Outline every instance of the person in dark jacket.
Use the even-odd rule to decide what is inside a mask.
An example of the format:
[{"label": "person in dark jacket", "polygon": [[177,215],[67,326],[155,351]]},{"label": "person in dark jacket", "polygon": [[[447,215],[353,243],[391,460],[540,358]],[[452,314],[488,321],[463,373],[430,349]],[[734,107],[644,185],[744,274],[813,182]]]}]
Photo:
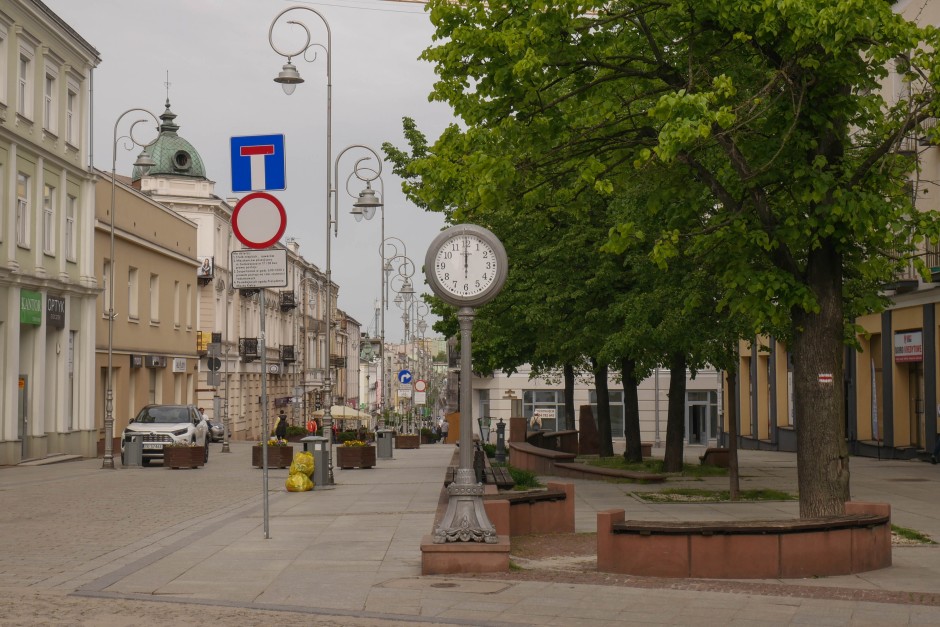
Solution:
[{"label": "person in dark jacket", "polygon": [[275,436],[279,439],[286,439],[287,435],[287,417],[283,409],[279,415],[279,420],[276,426],[275,431]]}]

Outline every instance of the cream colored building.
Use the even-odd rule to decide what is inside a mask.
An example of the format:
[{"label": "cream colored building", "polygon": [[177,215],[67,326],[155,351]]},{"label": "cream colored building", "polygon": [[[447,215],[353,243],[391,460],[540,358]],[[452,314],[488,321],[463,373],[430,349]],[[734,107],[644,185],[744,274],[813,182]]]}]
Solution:
[{"label": "cream colored building", "polygon": [[[197,150],[178,133],[180,127],[168,101],[161,116],[160,134],[148,151],[156,164],[145,173],[136,167],[132,174],[133,185],[153,200],[171,209],[196,225],[196,264],[191,275],[197,282],[195,293],[196,315],[193,348],[201,358],[196,372],[195,401],[211,418],[228,419],[233,439],[259,439],[263,432],[264,406],[261,398],[266,395],[269,431],[274,417],[283,407],[292,424],[301,425],[313,411],[324,383],[327,366],[325,324],[326,281],[324,273],[301,256],[296,242],[278,243],[271,248],[286,250],[287,266],[286,287],[260,290],[232,288],[231,254],[244,248],[232,232],[231,217],[238,200],[215,196],[215,183],[207,178],[205,166]],[[339,288],[334,282],[330,287],[332,291],[333,320],[337,322],[330,364],[341,369],[333,378],[333,392],[340,400],[346,396],[346,316],[336,308]],[[218,384],[209,369],[208,350],[214,339],[220,346]],[[262,315],[265,341],[262,349]]]},{"label": "cream colored building", "polygon": [[[117,177],[114,186],[114,258],[110,260],[111,216],[111,173],[100,172],[96,188],[95,233],[95,266],[98,282],[103,287],[95,313],[97,342],[95,415],[98,427],[103,427],[107,389],[110,288],[113,271],[115,317],[113,322],[111,352],[114,398],[113,403],[114,435],[117,439],[129,421],[144,405],[156,403],[194,403],[199,358],[196,351],[196,308],[197,292],[196,224],[131,187],[127,178]],[[115,455],[121,449],[115,444]]]},{"label": "cream colored building", "polygon": [[96,304],[99,292],[92,256],[94,175],[88,167],[92,71],[101,62],[97,51],[40,2],[28,0],[4,1],[0,10],[0,254],[0,466],[57,453],[94,455],[97,435],[95,410],[95,326],[100,314]]}]

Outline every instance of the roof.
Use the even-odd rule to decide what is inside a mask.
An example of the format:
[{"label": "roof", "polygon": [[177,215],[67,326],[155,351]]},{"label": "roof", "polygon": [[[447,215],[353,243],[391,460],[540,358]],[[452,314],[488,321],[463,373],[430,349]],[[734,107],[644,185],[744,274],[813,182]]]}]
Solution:
[{"label": "roof", "polygon": [[[146,171],[146,176],[173,176],[206,179],[206,171],[202,158],[193,146],[177,133],[179,126],[175,122],[176,114],[171,111],[169,99],[167,99],[164,113],[159,117],[162,121],[158,138],[145,149],[156,164]],[[139,166],[134,166],[131,177],[133,181],[138,181],[144,174]]]}]

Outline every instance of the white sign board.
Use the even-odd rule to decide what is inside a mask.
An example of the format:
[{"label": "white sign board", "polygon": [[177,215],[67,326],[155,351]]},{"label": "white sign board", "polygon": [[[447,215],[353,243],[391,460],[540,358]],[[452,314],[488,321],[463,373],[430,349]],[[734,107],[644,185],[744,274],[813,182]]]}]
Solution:
[{"label": "white sign board", "polygon": [[923,362],[923,342],[922,331],[908,331],[906,332],[896,332],[894,340],[894,354],[896,363],[907,362]]},{"label": "white sign board", "polygon": [[414,403],[417,405],[422,405],[426,404],[426,400],[427,392],[420,392],[416,391],[414,394]]},{"label": "white sign board", "polygon": [[409,387],[399,387],[398,394],[399,398],[412,398],[412,389]]},{"label": "white sign board", "polygon": [[251,250],[235,251],[231,252],[232,282],[233,289],[253,289],[271,287],[287,287],[287,249],[261,250]]},{"label": "white sign board", "polygon": [[554,421],[556,417],[556,410],[553,408],[538,408],[533,411],[532,417],[530,420],[530,425],[541,428],[544,422],[549,420]]}]

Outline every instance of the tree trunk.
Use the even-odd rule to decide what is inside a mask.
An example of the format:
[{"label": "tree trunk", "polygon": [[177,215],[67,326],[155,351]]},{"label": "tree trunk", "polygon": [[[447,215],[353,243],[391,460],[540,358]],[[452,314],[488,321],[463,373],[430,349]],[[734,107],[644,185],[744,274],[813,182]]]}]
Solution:
[{"label": "tree trunk", "polygon": [[564,378],[564,409],[565,413],[564,420],[564,430],[575,430],[575,415],[574,396],[575,378],[573,365],[569,364],[565,364],[563,368]]},{"label": "tree trunk", "polygon": [[797,440],[797,460],[800,512],[802,518],[844,515],[845,503],[850,497],[849,484],[849,459],[844,430],[843,365],[843,317],[841,256],[830,242],[824,241],[820,247],[810,253],[806,271],[807,284],[817,299],[819,311],[810,313],[797,309],[793,316],[795,330],[793,344],[794,411]]},{"label": "tree trunk", "polygon": [[[726,408],[726,415],[728,422],[728,433],[729,439],[728,446],[729,452],[728,456],[729,462],[729,497],[733,502],[740,499],[740,488],[738,454],[737,402],[738,402],[735,383],[738,370],[738,363],[736,358],[734,367],[726,372],[726,379],[728,387],[728,400]],[[737,350],[734,355],[737,359]]]},{"label": "tree trunk", "polygon": [[626,448],[624,454],[625,461],[638,463],[642,461],[641,437],[638,392],[638,383],[635,372],[636,363],[633,359],[621,358],[621,368],[624,397],[624,413]]},{"label": "tree trunk", "polygon": [[608,386],[608,365],[598,365],[596,359],[591,359],[594,375],[597,400],[597,422],[599,441],[599,457],[613,457],[613,451],[610,418],[609,393]]},{"label": "tree trunk", "polygon": [[685,429],[686,355],[680,351],[671,355],[670,360],[670,377],[666,439],[663,472],[681,472],[683,468],[683,445]]}]

